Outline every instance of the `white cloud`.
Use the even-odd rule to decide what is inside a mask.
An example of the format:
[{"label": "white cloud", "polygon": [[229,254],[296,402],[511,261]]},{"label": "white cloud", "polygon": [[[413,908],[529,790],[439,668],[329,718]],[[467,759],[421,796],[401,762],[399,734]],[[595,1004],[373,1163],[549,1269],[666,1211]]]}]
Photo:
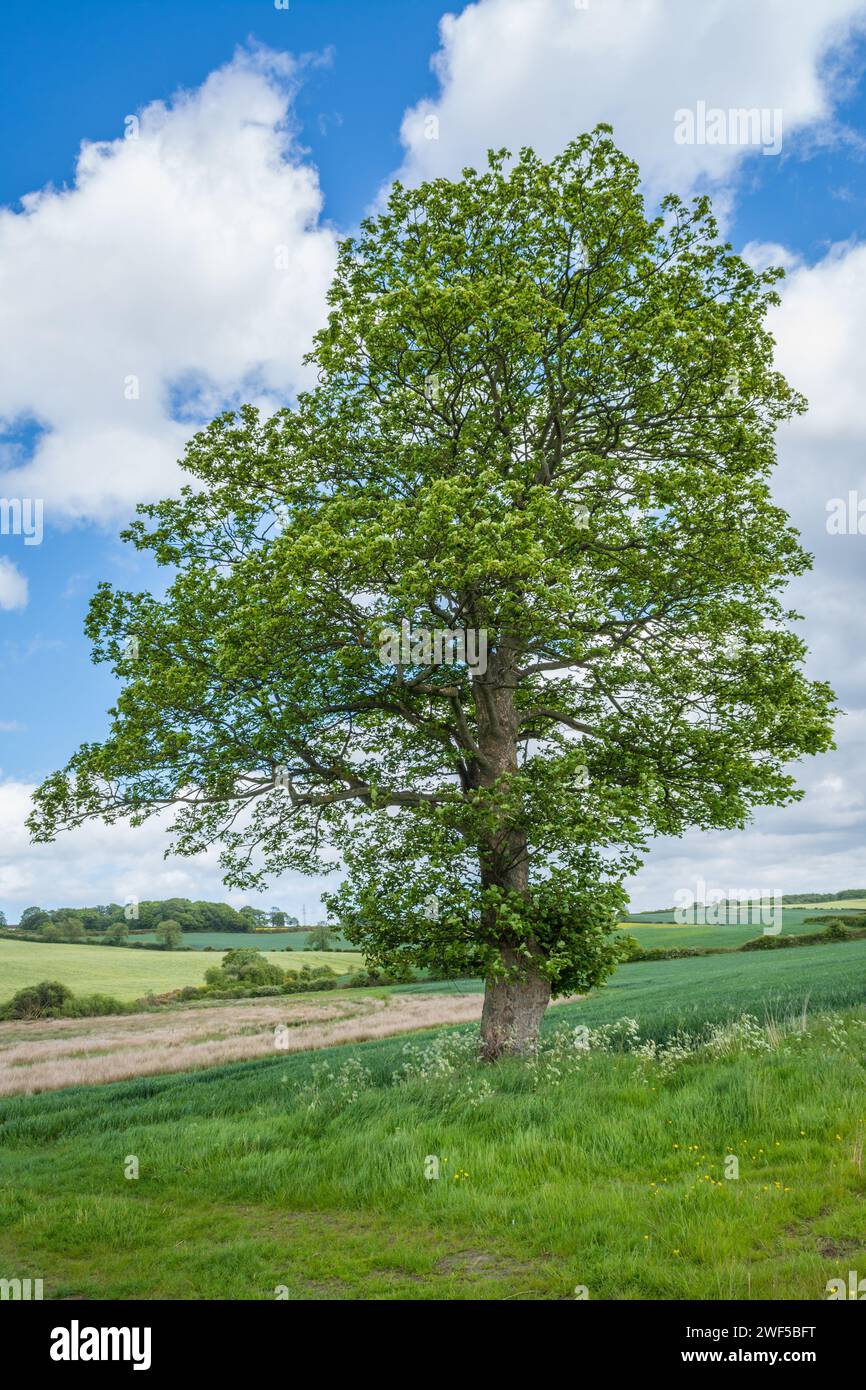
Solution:
[{"label": "white cloud", "polygon": [[853,242],[832,247],[819,263],[790,270],[783,287],[783,301],[770,322],[778,341],[777,365],[810,400],[810,411],[804,423],[809,435],[827,440],[866,439],[866,393],[863,388],[866,372],[866,244]]},{"label": "white cloud", "polygon": [[570,139],[601,121],[612,122],[617,143],[639,161],[648,188],[652,192],[687,191],[702,180],[726,181],[734,174],[748,147],[728,144],[675,144],[674,113],[703,101],[708,107],[781,109],[784,141],[801,131],[827,139],[832,112],[831,81],[824,61],[831,52],[837,61],[834,87],[839,88],[838,52],[866,11],[862,0],[698,0],[591,0],[584,10],[570,0],[478,0],[456,16],[448,14],[440,22],[440,47],[432,62],[441,89],[435,98],[422,100],[405,114],[401,134],[407,151],[401,176],[409,182],[442,174],[455,175],[466,163],[478,164],[488,148],[531,146],[548,158]]},{"label": "white cloud", "polygon": [[14,345],[0,380],[0,420],[37,420],[45,429],[31,461],[15,465],[3,482],[7,494],[44,496],[48,521],[63,515],[108,520],[145,497],[165,494],[178,484],[176,461],[193,427],[177,417],[177,399],[200,395],[200,416],[208,417],[229,400],[263,398],[279,404],[306,379],[301,358],[324,315],[324,298],[335,260],[335,234],[319,224],[321,197],[316,171],[302,160],[288,123],[292,97],[301,73],[290,57],[259,50],[240,52],[198,89],[146,107],[139,115],[137,137],[81,146],[74,186],[26,195],[22,211],[0,210],[0,335]]},{"label": "white cloud", "polygon": [[21,574],[14,563],[6,557],[0,557],[0,609],[7,611],[23,608],[27,605],[28,597],[28,583],[26,577]]}]

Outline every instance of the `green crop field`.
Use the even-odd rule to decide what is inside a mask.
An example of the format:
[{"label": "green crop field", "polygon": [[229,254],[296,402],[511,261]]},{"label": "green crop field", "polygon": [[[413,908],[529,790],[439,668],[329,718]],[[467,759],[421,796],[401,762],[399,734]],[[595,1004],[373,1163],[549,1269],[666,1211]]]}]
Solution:
[{"label": "green crop field", "polygon": [[[191,931],[183,933],[181,945],[185,948],[223,950],[241,946],[248,946],[264,951],[281,951],[288,947],[295,951],[307,949],[311,931],[275,931],[242,933],[207,931]],[[134,932],[130,939],[135,942],[153,942],[157,940],[155,932]],[[338,932],[332,932],[333,946],[345,946],[351,944]]]},{"label": "green crop field", "polygon": [[[734,921],[727,923],[698,925],[677,923],[669,913],[635,915],[620,924],[622,929],[635,937],[643,948],[706,947],[737,947],[763,934],[763,925],[756,916],[754,922],[742,923]],[[787,908],[783,909],[781,935],[807,934],[822,930],[822,921],[837,916],[838,912],[829,911],[825,913],[815,908]],[[866,927],[866,913],[862,924]],[[815,918],[819,921],[808,921]]]},{"label": "green crop field", "polygon": [[[563,1047],[533,1065],[509,1061],[491,1069],[473,1063],[471,1033],[464,1028],[172,1075],[0,1101],[0,1259],[5,1267],[45,1280],[45,1298],[568,1299],[584,1288],[592,1299],[823,1299],[827,1280],[866,1266],[862,1150],[866,1128],[866,1009],[848,1004],[832,1019],[812,1017],[805,1031],[731,1042],[712,1056],[699,1053],[670,1067],[617,1050],[577,1053],[564,1026],[631,1015],[642,1019],[644,1036],[664,1037],[676,1017],[695,1027],[721,1010],[799,1008],[810,992],[814,1008],[866,996],[862,942],[771,954],[622,967],[612,987],[548,1015],[546,1036],[563,1029]],[[139,1160],[138,1180],[124,1177],[128,1154]]]},{"label": "green crop field", "polygon": [[[203,983],[206,969],[219,963],[222,954],[212,954],[135,950],[130,948],[31,942],[0,939],[0,1003],[21,988],[45,980],[57,980],[67,985],[77,994],[98,992],[108,994],[122,1001],[130,1001],[149,993],[161,993],[185,986]],[[312,966],[327,965],[341,975],[362,965],[360,953],[334,952],[262,952],[281,968],[299,969],[304,964]],[[238,946],[250,944],[242,934],[237,941]]]},{"label": "green crop field", "polygon": [[[813,1009],[843,1008],[866,1002],[866,939],[794,949],[622,964],[603,987],[581,1002],[561,1006],[557,1016],[595,1026],[626,1016],[635,1017],[653,1036],[667,1038],[682,1028],[692,1029],[704,1022],[720,1022],[750,1011],[762,1021],[769,1015],[778,1016],[801,1009],[804,1004]],[[396,987],[402,992],[478,992],[483,988],[481,980],[432,982]]]},{"label": "green crop field", "polygon": [[[474,1025],[166,1075],[0,1100],[0,1264],[44,1281],[46,1298],[528,1300],[593,1299],[824,1299],[828,1281],[866,1264],[863,1151],[866,1134],[866,940],[811,947],[622,965],[602,990],[548,1012],[539,1060],[484,1067],[474,1060]],[[0,941],[0,988],[55,974],[81,992],[98,989],[128,998],[196,978],[217,956]],[[635,1018],[641,1041],[669,1047],[668,1059],[613,1047],[577,1050],[570,1030],[616,1025]],[[402,987],[406,991],[475,993],[481,982],[449,981]],[[727,1029],[715,1047],[680,1055],[708,1024]],[[124,1176],[129,1154],[139,1161],[137,1180]]]}]

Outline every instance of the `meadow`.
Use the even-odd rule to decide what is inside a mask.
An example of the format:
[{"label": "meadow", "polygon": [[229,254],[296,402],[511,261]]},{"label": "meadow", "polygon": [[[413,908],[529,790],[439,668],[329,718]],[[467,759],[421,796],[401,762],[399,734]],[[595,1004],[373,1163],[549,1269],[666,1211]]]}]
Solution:
[{"label": "meadow", "polygon": [[[827,1281],[866,1267],[866,1174],[866,940],[621,965],[604,988],[548,1011],[537,1057],[486,1067],[474,1060],[481,981],[445,981],[326,995],[189,1006],[149,1015],[0,1025],[3,1089],[41,1092],[0,1097],[0,1265],[9,1276],[43,1278],[46,1298],[290,1299],[301,1300],[825,1299]],[[217,956],[0,941],[0,981],[7,990],[12,961],[28,980],[45,977],[45,960],[80,992],[101,988],[128,998],[152,989],[197,978]],[[275,1019],[289,1028],[287,1050],[274,1047]],[[678,931],[660,925],[641,928],[667,940]]]},{"label": "meadow", "polygon": [[548,1045],[534,1065],[508,1061],[491,1070],[472,1061],[472,1033],[460,1028],[177,1075],[0,1100],[0,1265],[22,1277],[43,1277],[46,1298],[387,1299],[823,1299],[827,1280],[866,1266],[863,1153],[866,1118],[866,1012],[861,1005],[830,1018],[777,1020],[774,1030],[732,1030],[710,1051],[667,1062],[621,1049],[616,1035],[598,1048],[578,1052],[566,1026],[584,1007],[565,1005],[547,1018]]},{"label": "meadow", "polygon": [[[4,938],[0,940],[0,1003],[22,988],[44,980],[56,980],[69,986],[76,994],[103,993],[123,1001],[131,1001],[150,993],[160,994],[185,986],[204,983],[205,970],[220,963],[222,953],[147,951],[119,947],[15,941]],[[327,965],[338,974],[345,974],[362,965],[361,953],[338,952],[264,951],[265,956],[283,969],[300,969],[303,965],[316,966]],[[240,934],[236,944],[242,947],[250,943]]]}]

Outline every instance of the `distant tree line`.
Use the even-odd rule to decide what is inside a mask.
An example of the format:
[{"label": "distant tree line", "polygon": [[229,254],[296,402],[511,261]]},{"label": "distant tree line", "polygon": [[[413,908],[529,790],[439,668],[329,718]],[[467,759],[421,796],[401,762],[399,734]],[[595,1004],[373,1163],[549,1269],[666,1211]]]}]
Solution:
[{"label": "distant tree line", "polygon": [[[123,937],[130,931],[157,931],[163,923],[177,924],[181,932],[207,931],[244,933],[270,926],[290,928],[299,926],[296,919],[277,907],[267,910],[246,906],[236,909],[224,903],[172,898],[165,900],[148,900],[126,905],[113,903],[91,907],[69,907],[46,910],[37,906],[29,906],[21,913],[19,929],[49,940],[85,940],[88,934],[106,934],[111,938]],[[0,912],[0,925],[5,924],[5,917]]]}]

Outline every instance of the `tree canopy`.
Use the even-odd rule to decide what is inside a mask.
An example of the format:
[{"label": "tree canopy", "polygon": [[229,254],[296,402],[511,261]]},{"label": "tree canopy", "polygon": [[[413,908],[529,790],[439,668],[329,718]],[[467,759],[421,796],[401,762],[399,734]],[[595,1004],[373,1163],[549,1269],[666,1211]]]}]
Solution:
[{"label": "tree canopy", "polygon": [[104,742],[86,745],[39,789],[30,827],[38,840],[92,817],[142,819],[171,807],[174,849],[188,855],[218,843],[228,883],[255,888],[284,870],[347,872],[328,902],[371,961],[481,972],[487,980],[483,1034],[487,1056],[531,1043],[550,995],[599,983],[619,956],[611,931],[624,900],[621,885],[655,834],[744,826],[753,808],[799,797],[789,762],[831,746],[832,691],[803,675],[804,650],[782,591],[810,562],[769,489],[776,427],[805,406],[773,366],[773,341],[764,324],[781,270],[755,271],[720,240],[708,200],[670,197],[650,216],[641,197],[638,170],[600,126],[550,161],[491,152],[486,169],[391,192],[386,209],[341,244],[327,322],[309,354],[316,382],[268,419],[251,406],[222,414],[191,440],[183,462],[195,481],[178,497],[143,507],[125,536],[174,572],[164,597],[98,587],[86,621],[96,660],[111,662],[124,683]]}]

